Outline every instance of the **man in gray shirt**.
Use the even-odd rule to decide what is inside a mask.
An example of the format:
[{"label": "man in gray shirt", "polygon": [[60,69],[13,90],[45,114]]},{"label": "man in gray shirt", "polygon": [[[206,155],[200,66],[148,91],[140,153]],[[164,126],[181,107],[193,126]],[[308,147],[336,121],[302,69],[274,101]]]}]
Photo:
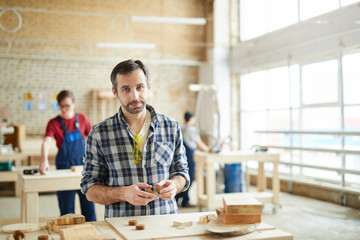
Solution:
[{"label": "man in gray shirt", "polygon": [[194,180],[195,176],[195,163],[193,158],[196,149],[201,150],[199,151],[209,152],[210,150],[206,144],[202,141],[198,132],[195,126],[196,122],[196,119],[193,113],[189,111],[184,114],[185,124],[182,128],[183,142],[186,150],[186,154],[188,163],[190,179],[190,185],[187,190],[176,195],[176,199],[179,205],[179,199],[182,198],[181,207],[193,207],[189,202],[189,196],[188,192],[191,185]]}]

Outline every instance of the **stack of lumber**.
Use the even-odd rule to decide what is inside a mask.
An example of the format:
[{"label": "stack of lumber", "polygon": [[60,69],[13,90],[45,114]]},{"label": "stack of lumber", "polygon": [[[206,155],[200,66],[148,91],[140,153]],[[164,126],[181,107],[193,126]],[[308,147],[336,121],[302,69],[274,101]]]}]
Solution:
[{"label": "stack of lumber", "polygon": [[259,201],[254,198],[245,195],[240,197],[228,196],[223,196],[223,204],[224,208],[216,209],[218,220],[225,224],[247,224],[260,223],[261,221],[262,205]]},{"label": "stack of lumber", "polygon": [[66,214],[56,219],[47,221],[47,228],[51,231],[58,232],[61,240],[79,240],[83,239],[90,240],[94,239],[98,240],[102,239],[103,240],[112,240],[116,238],[106,235],[98,235],[95,226],[90,223],[86,223],[84,215],[76,214]]}]

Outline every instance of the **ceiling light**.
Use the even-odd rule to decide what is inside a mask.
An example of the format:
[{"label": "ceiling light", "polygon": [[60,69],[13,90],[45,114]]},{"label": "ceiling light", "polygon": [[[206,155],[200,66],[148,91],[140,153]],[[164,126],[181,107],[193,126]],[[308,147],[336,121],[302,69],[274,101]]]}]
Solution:
[{"label": "ceiling light", "polygon": [[133,22],[144,22],[163,23],[170,23],[179,24],[198,25],[205,25],[206,23],[206,19],[204,18],[182,18],[168,17],[164,17],[138,16],[131,16],[130,19]]},{"label": "ceiling light", "polygon": [[190,84],[189,86],[189,90],[192,91],[196,92],[199,91],[216,91],[218,89],[217,85],[213,84]]},{"label": "ceiling light", "polygon": [[151,43],[125,43],[107,42],[101,42],[96,44],[96,47],[101,48],[130,48],[147,49],[153,49],[157,46],[155,44]]}]

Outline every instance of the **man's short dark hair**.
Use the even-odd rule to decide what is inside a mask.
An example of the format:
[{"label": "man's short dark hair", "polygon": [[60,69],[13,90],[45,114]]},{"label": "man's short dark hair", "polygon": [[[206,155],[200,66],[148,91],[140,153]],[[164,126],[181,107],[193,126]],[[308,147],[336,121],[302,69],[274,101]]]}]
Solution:
[{"label": "man's short dark hair", "polygon": [[189,111],[187,111],[184,115],[185,122],[188,122],[193,116],[194,118],[194,116],[193,112]]},{"label": "man's short dark hair", "polygon": [[116,92],[117,92],[117,85],[116,78],[117,74],[129,74],[138,69],[141,68],[145,75],[147,80],[147,85],[149,88],[150,84],[150,74],[147,67],[144,65],[142,61],[138,60],[128,59],[130,60],[123,61],[116,65],[112,71],[110,76],[112,84]]},{"label": "man's short dark hair", "polygon": [[57,101],[60,106],[60,102],[61,103],[63,99],[68,98],[68,97],[72,99],[73,102],[75,102],[75,98],[73,92],[68,90],[64,90],[60,91],[57,95]]}]

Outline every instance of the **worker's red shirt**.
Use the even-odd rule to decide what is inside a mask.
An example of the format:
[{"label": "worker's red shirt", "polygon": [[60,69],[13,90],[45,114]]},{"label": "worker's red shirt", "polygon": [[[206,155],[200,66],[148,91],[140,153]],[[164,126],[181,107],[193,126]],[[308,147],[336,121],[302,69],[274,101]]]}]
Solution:
[{"label": "worker's red shirt", "polygon": [[[65,133],[61,126],[60,122],[55,117],[49,121],[47,125],[46,130],[45,136],[54,137],[59,151],[61,148]],[[79,113],[78,114],[78,118],[80,126],[80,130],[83,137],[88,136],[89,133],[91,129],[91,124],[86,115]],[[74,118],[68,119],[61,118],[65,125],[68,131],[73,131],[76,129],[75,124],[76,120],[76,116],[74,114]]]}]

